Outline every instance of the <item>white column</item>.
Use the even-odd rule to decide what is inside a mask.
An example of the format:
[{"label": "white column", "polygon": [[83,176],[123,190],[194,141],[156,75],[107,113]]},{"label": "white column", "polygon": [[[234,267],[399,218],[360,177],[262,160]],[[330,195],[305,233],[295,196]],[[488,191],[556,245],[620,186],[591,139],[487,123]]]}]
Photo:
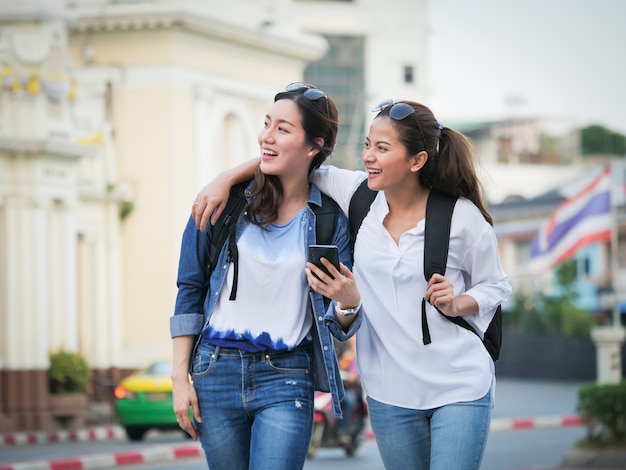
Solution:
[{"label": "white column", "polygon": [[3,248],[6,254],[5,265],[3,269],[5,296],[3,308],[4,312],[3,351],[6,366],[12,369],[24,369],[43,368],[47,366],[48,341],[48,322],[47,249],[43,242],[48,234],[45,216],[47,210],[45,201],[41,200],[35,202],[30,198],[19,196],[8,197],[4,211],[4,225],[6,229],[4,239],[6,244]]},{"label": "white column", "polygon": [[81,234],[80,250],[80,278],[78,282],[81,290],[80,305],[80,323],[83,345],[91,366],[97,368],[104,368],[120,363],[120,354],[123,335],[121,316],[121,307],[120,244],[116,235],[119,231],[119,209],[116,201],[105,202],[93,213],[94,217],[88,229]]},{"label": "white column", "polygon": [[22,294],[26,300],[23,306],[23,314],[26,321],[24,328],[29,334],[29,338],[25,339],[24,357],[29,359],[26,367],[42,368],[47,367],[50,344],[50,255],[48,241],[50,231],[48,221],[51,207],[50,201],[41,197],[35,202],[35,208],[23,210],[20,218],[23,219],[21,240],[14,244],[22,253],[22,259],[27,260],[24,267],[28,270],[23,272],[24,277],[21,283]]},{"label": "white column", "polygon": [[5,242],[3,249],[6,256],[2,276],[4,281],[3,294],[3,313],[4,327],[1,332],[3,341],[2,346],[5,366],[11,368],[20,368],[24,366],[25,360],[22,349],[29,344],[22,336],[27,330],[23,314],[23,297],[21,289],[22,284],[21,279],[28,276],[22,273],[26,270],[27,260],[21,258],[22,253],[16,247],[20,246],[17,242],[21,237],[21,221],[22,215],[14,198],[7,198],[4,210],[4,219],[3,224],[6,230],[4,238]]},{"label": "white column", "polygon": [[597,347],[597,383],[616,383],[620,382],[622,375],[621,366],[621,347],[626,335],[624,328],[613,326],[604,326],[593,329],[591,336]]},{"label": "white column", "polygon": [[63,322],[65,326],[66,346],[69,350],[75,351],[79,351],[79,323],[77,299],[78,299],[77,260],[77,245],[76,212],[77,208],[75,203],[70,202],[63,205],[61,213],[62,223],[61,229],[60,252],[63,253],[63,259],[59,264],[60,270],[63,276],[59,294],[63,297]]},{"label": "white column", "polygon": [[105,230],[107,231],[107,240],[106,247],[107,253],[106,258],[107,262],[106,267],[106,296],[107,300],[106,309],[107,328],[106,331],[106,339],[108,350],[108,354],[106,358],[106,362],[98,365],[103,367],[121,363],[122,339],[123,324],[122,319],[122,290],[121,261],[121,245],[119,236],[120,230],[119,207],[117,203],[111,202],[106,206],[107,216],[107,222]]},{"label": "white column", "polygon": [[[10,336],[8,331],[9,313],[9,301],[10,303],[8,280],[9,273],[8,266],[8,253],[9,249],[8,236],[9,217],[6,202],[6,197],[0,197],[0,321],[4,327],[0,329],[0,369],[4,369],[8,351],[8,340]],[[1,161],[0,163],[0,169],[3,169]]]},{"label": "white column", "polygon": [[94,354],[92,360],[93,366],[101,366],[107,364],[109,357],[108,342],[109,332],[107,316],[109,312],[107,308],[108,287],[107,271],[106,267],[107,263],[107,252],[104,237],[100,234],[94,235],[93,254],[93,273],[92,277],[93,281],[93,293],[92,314],[94,330],[93,331],[93,343],[92,350]]},{"label": "white column", "polygon": [[50,342],[53,349],[63,348],[69,351],[79,351],[79,336],[77,307],[76,224],[75,205],[70,203],[66,199],[61,202],[54,202],[48,215],[49,223],[49,234],[42,240],[46,244],[49,263],[47,270],[50,293],[47,300],[50,306]]}]

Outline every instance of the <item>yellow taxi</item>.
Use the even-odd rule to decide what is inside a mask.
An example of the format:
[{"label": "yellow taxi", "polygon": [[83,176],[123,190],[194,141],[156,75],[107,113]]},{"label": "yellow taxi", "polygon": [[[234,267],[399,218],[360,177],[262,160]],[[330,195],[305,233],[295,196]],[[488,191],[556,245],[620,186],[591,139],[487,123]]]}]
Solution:
[{"label": "yellow taxi", "polygon": [[136,372],[122,380],[114,390],[116,418],[119,424],[124,428],[129,439],[133,441],[139,441],[143,439],[148,431],[152,429],[167,430],[179,429],[173,409],[171,373],[172,362],[168,360],[153,362],[147,367]]}]

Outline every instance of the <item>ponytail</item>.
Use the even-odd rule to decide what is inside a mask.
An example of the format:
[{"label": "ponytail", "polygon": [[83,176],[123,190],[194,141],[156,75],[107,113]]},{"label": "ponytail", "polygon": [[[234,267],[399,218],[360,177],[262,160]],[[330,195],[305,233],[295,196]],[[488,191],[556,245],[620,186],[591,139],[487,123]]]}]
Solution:
[{"label": "ponytail", "polygon": [[440,134],[438,151],[431,165],[422,172],[420,176],[422,183],[428,182],[430,187],[458,196],[466,198],[475,204],[489,223],[493,226],[493,220],[486,207],[483,188],[477,176],[474,163],[475,155],[470,141],[462,134],[450,128],[442,127]]}]

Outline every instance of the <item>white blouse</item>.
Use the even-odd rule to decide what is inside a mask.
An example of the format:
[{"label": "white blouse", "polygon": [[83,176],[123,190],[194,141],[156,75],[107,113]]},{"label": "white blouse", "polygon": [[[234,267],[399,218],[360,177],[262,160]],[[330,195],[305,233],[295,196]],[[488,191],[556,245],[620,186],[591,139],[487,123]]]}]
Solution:
[{"label": "white blouse", "polygon": [[[364,389],[369,396],[383,403],[414,409],[428,409],[456,402],[476,400],[484,396],[494,384],[494,364],[481,341],[475,334],[452,323],[427,303],[427,316],[432,343],[424,346],[422,339],[421,302],[427,287],[423,272],[424,220],[403,234],[397,245],[382,224],[389,209],[384,193],[380,192],[373,203],[358,233],[354,257],[354,275],[362,300],[363,323],[357,334],[357,360]],[[484,332],[495,313],[496,307],[509,296],[511,288],[500,262],[495,233],[476,206],[468,200],[459,198],[453,214],[446,276],[454,286],[455,295],[466,294],[474,298],[479,305],[479,313],[463,317]],[[313,181],[321,190],[331,196],[347,215],[350,198],[360,183],[366,177],[366,173],[324,166],[313,174]]]}]

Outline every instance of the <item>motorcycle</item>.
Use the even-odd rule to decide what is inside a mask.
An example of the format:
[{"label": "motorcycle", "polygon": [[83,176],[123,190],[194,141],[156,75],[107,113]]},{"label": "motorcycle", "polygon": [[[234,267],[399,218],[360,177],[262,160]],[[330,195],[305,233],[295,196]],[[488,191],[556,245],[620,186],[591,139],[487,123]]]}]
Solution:
[{"label": "motorcycle", "polygon": [[353,456],[362,441],[363,441],[367,415],[367,406],[360,388],[353,389],[347,389],[345,393],[354,393],[356,396],[356,404],[350,417],[343,417],[351,420],[342,437],[337,432],[337,426],[340,420],[336,419],[332,413],[332,398],[329,393],[319,392],[315,392],[314,403],[314,423],[313,432],[308,452],[308,457],[312,459],[320,447],[328,448],[339,447],[344,447],[347,456]]}]

